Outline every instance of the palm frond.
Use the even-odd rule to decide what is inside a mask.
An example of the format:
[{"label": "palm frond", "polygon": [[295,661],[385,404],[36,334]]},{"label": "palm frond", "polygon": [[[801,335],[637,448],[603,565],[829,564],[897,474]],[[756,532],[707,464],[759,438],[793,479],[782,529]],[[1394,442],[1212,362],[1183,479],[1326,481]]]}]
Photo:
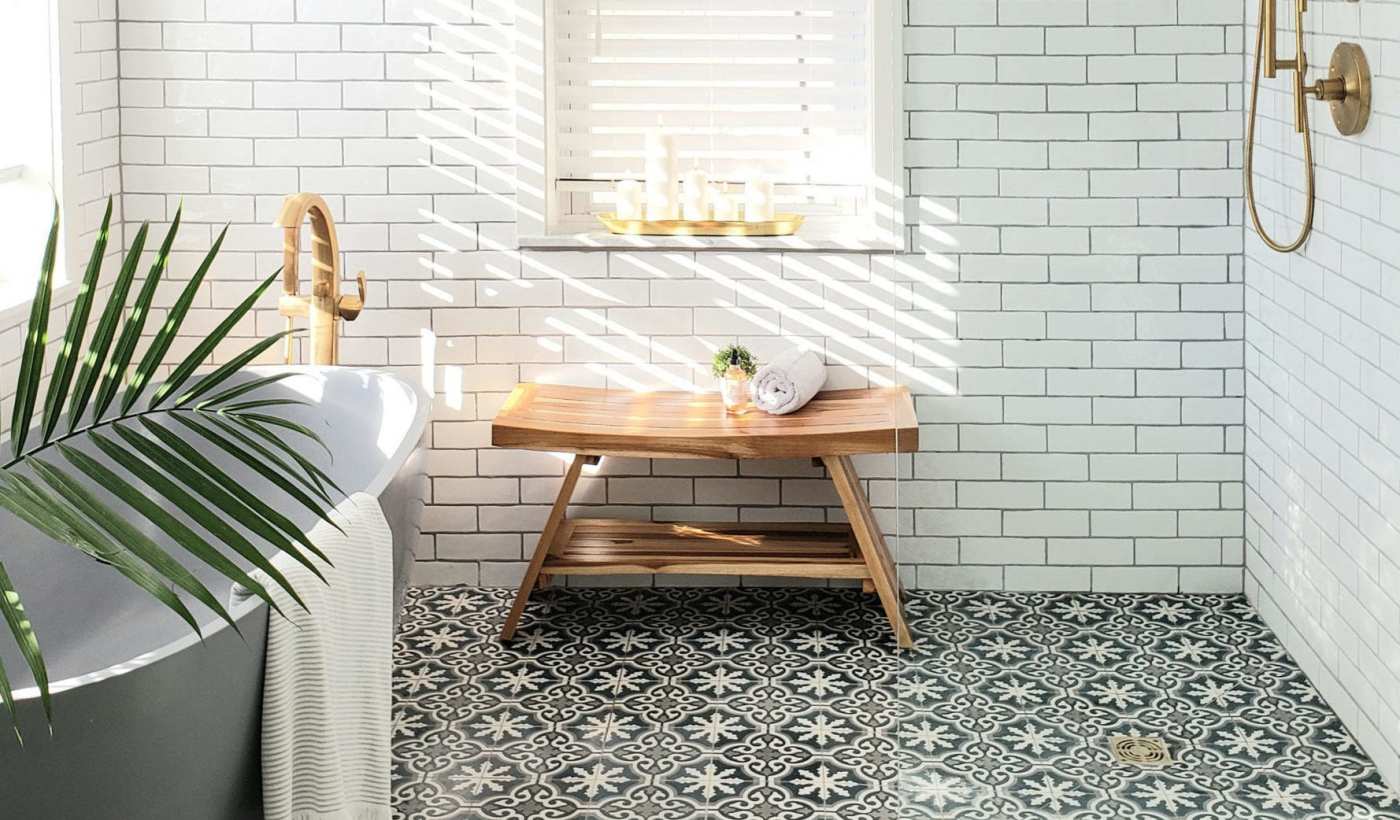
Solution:
[{"label": "palm frond", "polygon": [[125,414],[131,410],[155,374],[178,333],[205,277],[215,258],[227,234],[227,226],[219,235],[199,266],[188,282],[175,303],[168,311],[165,321],[157,332],[136,370],[132,374],[122,401],[121,412]]},{"label": "palm frond", "polygon": [[[46,666],[31,624],[25,611],[24,606],[3,562],[0,562],[0,610],[12,636],[27,664],[41,693],[41,702],[47,719],[52,720],[52,704],[49,688]],[[0,693],[15,725],[15,730],[18,735],[18,722],[12,693],[2,665],[0,665]]]},{"label": "palm frond", "polygon": [[294,331],[286,330],[268,337],[251,346],[200,380],[195,386],[180,397],[176,403],[178,407],[185,405],[222,383],[229,377],[251,363],[280,340]]},{"label": "palm frond", "polygon": [[341,533],[346,532],[329,516],[325,505],[308,496],[286,476],[286,470],[280,472],[265,461],[256,457],[245,448],[230,440],[210,427],[207,421],[196,415],[180,415],[171,416],[174,421],[213,444],[222,451],[241,462],[326,523]]},{"label": "palm frond", "polygon": [[109,538],[60,498],[56,497],[24,476],[12,475],[24,489],[26,494],[44,517],[52,520],[66,533],[65,542],[95,559],[112,567],[173,611],[198,634],[202,635],[199,623],[180,598],[163,583],[162,579],[152,573],[126,549]]},{"label": "palm frond", "polygon": [[264,280],[242,303],[229,313],[211,333],[189,353],[186,357],[171,373],[153,396],[149,406],[158,407],[166,397],[182,386],[208,358],[218,343],[224,339],[261,298],[273,282],[282,273],[280,268]]},{"label": "palm frond", "polygon": [[227,416],[241,425],[290,458],[323,489],[328,486],[345,498],[348,494],[340,487],[323,471],[290,444],[262,425],[245,414]]},{"label": "palm frond", "polygon": [[182,208],[178,208],[145,281],[129,312],[111,360],[104,375],[98,391],[93,420],[100,420],[114,399],[126,375],[150,313],[155,294],[169,262],[169,255],[182,221]]},{"label": "palm frond", "polygon": [[42,376],[45,351],[48,340],[47,332],[60,221],[58,205],[55,200],[54,214],[26,331],[11,420],[11,449],[16,458],[21,455],[32,423],[32,415]]},{"label": "palm frond", "polygon": [[68,445],[60,444],[59,449],[65,458],[96,483],[109,489],[125,503],[163,531],[172,535],[179,545],[201,561],[255,594],[281,614],[281,610],[262,585],[226,557],[190,528],[138,489],[125,478],[86,454]]},{"label": "palm frond", "polygon": [[137,267],[147,239],[149,224],[144,222],[137,232],[125,257],[98,325],[74,387],[72,403],[69,413],[69,433],[74,430],[83,416],[105,366],[130,289],[134,281]]},{"label": "palm frond", "polygon": [[220,513],[288,554],[324,581],[322,571],[307,557],[256,512],[241,502],[221,484],[211,480],[154,441],[118,423],[111,428],[123,440],[148,460],[213,505]]},{"label": "palm frond", "polygon": [[[39,399],[52,305],[60,214],[55,211],[26,333],[11,418],[12,458],[0,463],[0,506],[38,531],[117,571],[200,634],[200,622],[185,601],[194,600],[237,630],[237,622],[226,606],[180,559],[196,560],[269,604],[280,615],[271,588],[279,589],[304,610],[307,604],[265,551],[268,545],[301,564],[322,581],[328,557],[272,500],[254,494],[205,454],[217,450],[323,521],[335,525],[330,487],[345,495],[325,472],[283,438],[305,439],[329,451],[314,430],[275,414],[304,400],[257,394],[292,374],[282,373],[229,384],[229,379],[286,336],[286,332],[256,341],[201,378],[195,374],[249,314],[281,272],[268,276],[176,365],[143,407],[141,399],[161,368],[228,233],[221,233],[186,283],[137,364],[133,365],[181,224],[182,212],[178,208],[146,277],[129,304],[150,227],[143,224],[134,236],[83,351],[101,275],[113,205],[110,201],[70,312],[68,325],[41,408]],[[0,562],[0,612],[39,689],[46,716],[52,726],[51,686],[36,631],[4,566]],[[19,729],[9,670],[0,665],[0,698]],[[65,411],[69,420],[61,436],[57,428]],[[246,566],[269,580],[263,584]]]},{"label": "palm frond", "polygon": [[216,415],[201,415],[202,420],[217,428],[257,457],[278,470],[282,475],[290,477],[306,490],[320,499],[329,507],[335,503],[326,491],[323,484],[314,471],[314,465],[297,463],[295,467],[283,459],[279,455],[238,427],[233,421]]},{"label": "palm frond", "polygon": [[244,420],[253,422],[263,425],[288,430],[304,437],[321,448],[327,455],[333,457],[333,453],[318,434],[301,424],[284,418],[249,412],[240,412],[235,414],[228,414]]},{"label": "palm frond", "polygon": [[89,490],[58,467],[38,458],[29,458],[25,461],[53,490],[59,493],[75,508],[143,562],[162,579],[185,591],[238,631],[237,625],[225,608],[199,580],[146,535],[128,523],[125,518],[107,507]]},{"label": "palm frond", "polygon": [[57,356],[54,371],[51,375],[43,410],[41,444],[49,441],[60,420],[77,368],[82,346],[108,240],[113,203],[110,198],[77,295],[74,300],[64,339]]},{"label": "palm frond", "polygon": [[90,439],[106,455],[144,483],[201,527],[269,577],[305,610],[305,604],[288,580],[246,537],[192,494],[164,475],[152,464],[132,454],[101,434],[93,432]]},{"label": "palm frond", "polygon": [[193,466],[215,483],[224,488],[233,496],[271,525],[327,563],[331,563],[328,557],[320,551],[297,525],[239,483],[229,478],[225,472],[178,435],[167,428],[142,416],[138,421],[147,432],[186,463]]},{"label": "palm frond", "polygon": [[280,373],[272,375],[253,379],[226,389],[196,404],[196,409],[204,409],[232,400],[248,393],[290,377],[292,373]]}]

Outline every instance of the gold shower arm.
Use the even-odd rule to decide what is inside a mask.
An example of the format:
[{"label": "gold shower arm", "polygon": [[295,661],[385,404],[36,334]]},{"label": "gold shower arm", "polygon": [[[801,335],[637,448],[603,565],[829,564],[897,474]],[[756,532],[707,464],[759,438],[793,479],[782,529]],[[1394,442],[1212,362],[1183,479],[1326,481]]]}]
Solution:
[{"label": "gold shower arm", "polygon": [[1280,60],[1277,54],[1277,33],[1278,23],[1277,0],[1262,0],[1260,19],[1260,51],[1263,77],[1275,78],[1280,70],[1293,71],[1293,102],[1295,130],[1299,133],[1305,132],[1308,126],[1305,94],[1311,90],[1304,85],[1308,68],[1304,42],[1304,25],[1303,16],[1307,8],[1307,0],[1296,0],[1294,13],[1295,58]]},{"label": "gold shower arm", "polygon": [[1262,59],[1262,72],[1264,76],[1270,79],[1276,78],[1279,65],[1277,57],[1277,0],[1261,0],[1261,11],[1259,23],[1260,29],[1260,42],[1259,49]]},{"label": "gold shower arm", "polygon": [[1304,44],[1304,26],[1303,15],[1306,10],[1306,0],[1295,0],[1295,60],[1293,61],[1294,113],[1295,130],[1299,133],[1303,133],[1308,129],[1307,116],[1307,103],[1305,95],[1305,80],[1307,72],[1307,61]]}]

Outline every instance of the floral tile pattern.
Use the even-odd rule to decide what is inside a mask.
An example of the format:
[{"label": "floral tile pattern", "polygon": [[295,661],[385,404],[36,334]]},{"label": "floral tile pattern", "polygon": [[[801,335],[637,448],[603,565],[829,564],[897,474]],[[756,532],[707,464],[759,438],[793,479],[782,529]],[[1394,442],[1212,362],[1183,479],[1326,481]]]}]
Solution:
[{"label": "floral tile pattern", "polygon": [[[728,589],[559,590],[537,595],[513,644],[496,641],[514,591],[441,586],[412,590],[395,647],[393,781],[396,818],[560,818],[743,820],[977,818],[1334,818],[1352,820],[1400,818],[1400,796],[1385,783],[1302,673],[1240,597],[959,592],[912,592],[906,605],[917,648],[896,653],[874,598],[836,589]],[[1158,770],[1127,766],[1112,759],[1106,739],[1113,734],[1155,734],[1168,740],[1175,762]]]}]

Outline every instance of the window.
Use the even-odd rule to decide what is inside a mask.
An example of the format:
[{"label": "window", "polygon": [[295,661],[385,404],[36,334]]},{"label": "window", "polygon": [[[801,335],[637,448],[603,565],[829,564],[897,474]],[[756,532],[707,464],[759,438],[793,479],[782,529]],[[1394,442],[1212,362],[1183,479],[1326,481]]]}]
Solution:
[{"label": "window", "polygon": [[[4,27],[0,27],[0,71],[5,79],[6,128],[0,129],[0,308],[29,300],[39,270],[52,215],[56,173],[56,64],[54,4],[28,0],[10,5]],[[56,275],[62,281],[61,264]]]},{"label": "window", "polygon": [[[536,143],[522,139],[521,152],[538,149],[542,195],[537,219],[534,228],[550,235],[599,229],[592,214],[612,209],[616,181],[643,178],[644,133],[659,125],[675,137],[682,172],[698,166],[737,197],[748,179],[759,177],[775,182],[780,210],[805,214],[807,236],[889,236],[900,191],[902,127],[898,103],[902,71],[900,4],[882,0],[543,0],[541,53],[517,55],[517,83],[535,83],[542,138]],[[531,73],[532,55],[546,71]],[[532,42],[529,30],[518,33],[520,43]],[[534,87],[516,99],[532,99]]]}]

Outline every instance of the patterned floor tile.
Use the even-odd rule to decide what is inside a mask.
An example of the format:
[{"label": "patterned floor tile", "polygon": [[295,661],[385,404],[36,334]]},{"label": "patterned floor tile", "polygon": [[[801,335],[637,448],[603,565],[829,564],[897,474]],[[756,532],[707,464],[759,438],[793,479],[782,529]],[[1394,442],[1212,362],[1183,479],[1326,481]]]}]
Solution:
[{"label": "patterned floor tile", "polygon": [[[1400,802],[1305,677],[1241,597],[970,592],[911,592],[906,608],[917,647],[896,653],[875,600],[851,590],[805,589],[558,590],[535,597],[515,642],[496,641],[512,592],[454,587],[412,590],[395,646],[393,792],[398,820],[554,818],[558,820],[760,820],[1042,819],[1325,818],[1380,820],[1400,818]],[[1175,762],[1157,770],[1122,765],[1110,757],[1107,738],[1116,734],[1154,734],[1169,741]]]}]

